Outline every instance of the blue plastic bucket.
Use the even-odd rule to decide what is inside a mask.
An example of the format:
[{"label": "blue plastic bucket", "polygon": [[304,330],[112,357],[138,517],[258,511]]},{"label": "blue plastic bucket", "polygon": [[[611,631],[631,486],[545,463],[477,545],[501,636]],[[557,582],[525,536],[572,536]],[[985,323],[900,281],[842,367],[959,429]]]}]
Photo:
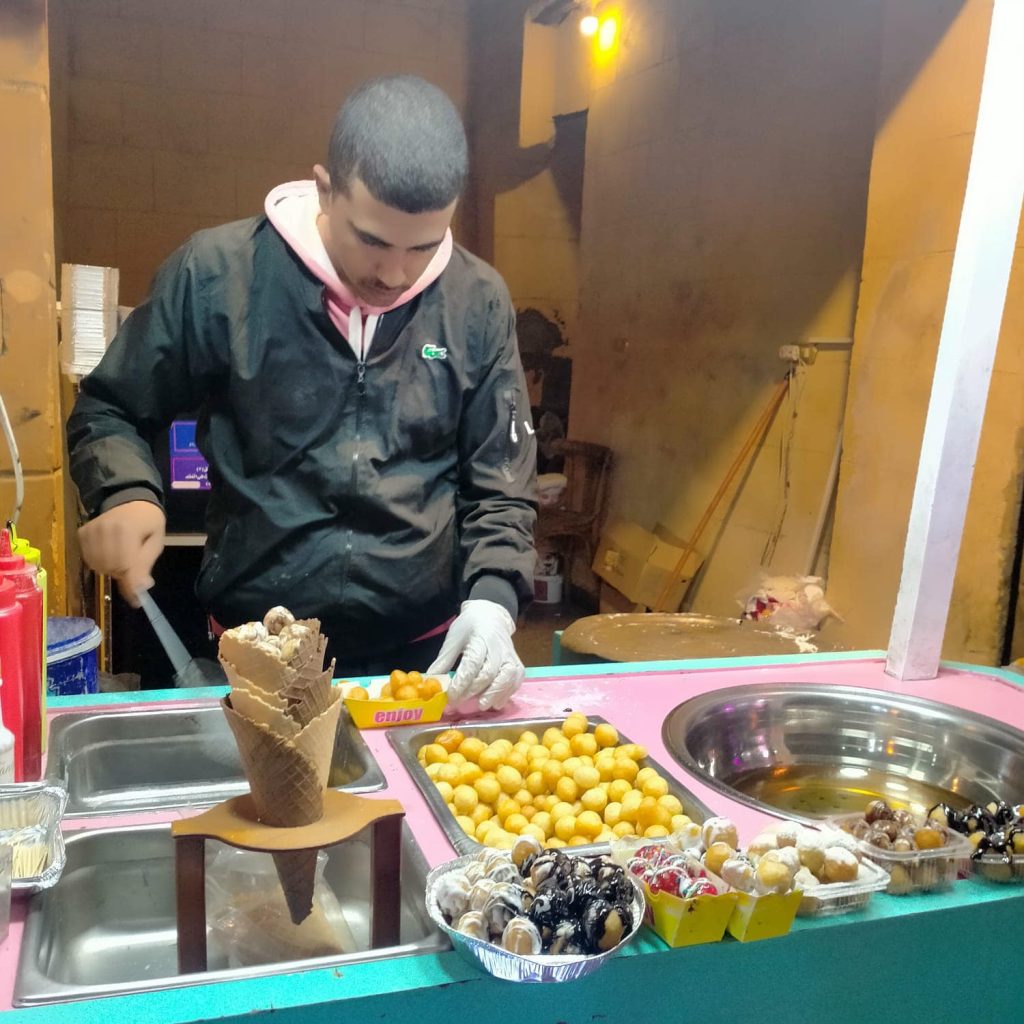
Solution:
[{"label": "blue plastic bucket", "polygon": [[97,649],[101,643],[102,633],[92,619],[69,617],[49,617],[48,622],[47,645],[47,691],[50,696],[92,694],[98,692],[98,674]]}]

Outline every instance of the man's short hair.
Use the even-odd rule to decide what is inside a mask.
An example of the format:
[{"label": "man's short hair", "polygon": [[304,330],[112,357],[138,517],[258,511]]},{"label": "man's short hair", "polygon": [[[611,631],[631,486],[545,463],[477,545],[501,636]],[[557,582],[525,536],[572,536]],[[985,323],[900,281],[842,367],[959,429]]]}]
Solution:
[{"label": "man's short hair", "polygon": [[444,92],[424,79],[409,75],[382,77],[367,82],[348,98],[336,118],[329,142],[328,167],[333,189],[346,192],[353,178],[358,177],[377,201],[411,214],[444,209],[459,197],[466,178],[468,159],[466,135],[459,113]]}]

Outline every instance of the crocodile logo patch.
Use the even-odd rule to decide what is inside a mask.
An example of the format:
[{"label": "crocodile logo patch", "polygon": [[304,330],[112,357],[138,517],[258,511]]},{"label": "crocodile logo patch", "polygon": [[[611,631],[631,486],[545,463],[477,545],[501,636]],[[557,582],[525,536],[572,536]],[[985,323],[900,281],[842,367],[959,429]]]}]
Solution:
[{"label": "crocodile logo patch", "polygon": [[421,354],[424,359],[431,360],[443,360],[447,359],[447,348],[443,347],[439,347],[428,343],[423,346]]}]

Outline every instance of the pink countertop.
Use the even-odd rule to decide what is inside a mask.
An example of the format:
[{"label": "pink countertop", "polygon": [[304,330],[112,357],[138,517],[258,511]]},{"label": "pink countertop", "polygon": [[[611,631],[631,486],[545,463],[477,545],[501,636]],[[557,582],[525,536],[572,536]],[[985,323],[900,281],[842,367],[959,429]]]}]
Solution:
[{"label": "pink countertop", "polygon": [[[734,817],[742,835],[753,835],[768,816],[730,800],[684,772],[670,756],[661,739],[662,722],[670,710],[687,698],[732,686],[780,682],[860,687],[917,696],[986,715],[1024,730],[1024,687],[981,671],[945,668],[935,681],[904,683],[885,675],[882,659],[865,658],[860,660],[795,662],[790,664],[732,668],[724,667],[585,675],[576,667],[560,677],[557,666],[542,678],[529,678],[507,709],[474,718],[473,722],[501,721],[519,718],[560,717],[574,710],[605,717],[633,741],[644,745],[658,762],[717,813]],[[387,789],[369,796],[395,798],[403,803],[409,823],[431,866],[453,857],[455,853],[426,802],[389,743],[386,729],[363,734],[387,781]],[[13,904],[10,934],[0,950],[0,1010],[10,1007],[26,903],[18,898]],[[65,831],[165,822],[196,813],[193,808],[180,811],[65,821]],[[132,706],[121,704],[110,711]],[[148,701],[146,707],[160,706]]]},{"label": "pink countertop", "polygon": [[[770,817],[754,809],[730,800],[686,773],[673,759],[662,742],[661,729],[666,715],[684,699],[733,686],[779,682],[852,686],[917,696],[983,714],[1024,730],[1024,688],[999,678],[945,668],[935,681],[903,683],[886,675],[881,659],[735,669],[592,676],[551,677],[528,680],[507,709],[465,720],[477,723],[521,718],[558,717],[576,710],[605,717],[633,741],[645,745],[650,755],[714,811],[734,818],[742,836],[752,836]],[[406,816],[431,866],[455,856],[450,843],[387,738],[387,729],[363,733],[389,784],[385,795],[399,799],[406,808]]]}]

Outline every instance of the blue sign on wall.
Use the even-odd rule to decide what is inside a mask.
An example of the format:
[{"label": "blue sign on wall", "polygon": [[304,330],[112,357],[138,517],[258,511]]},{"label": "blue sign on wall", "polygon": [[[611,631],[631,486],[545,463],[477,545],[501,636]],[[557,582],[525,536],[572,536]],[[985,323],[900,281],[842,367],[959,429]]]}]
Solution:
[{"label": "blue sign on wall", "polygon": [[196,444],[196,421],[175,421],[170,427],[170,485],[173,490],[209,490],[208,465],[200,453]]}]

